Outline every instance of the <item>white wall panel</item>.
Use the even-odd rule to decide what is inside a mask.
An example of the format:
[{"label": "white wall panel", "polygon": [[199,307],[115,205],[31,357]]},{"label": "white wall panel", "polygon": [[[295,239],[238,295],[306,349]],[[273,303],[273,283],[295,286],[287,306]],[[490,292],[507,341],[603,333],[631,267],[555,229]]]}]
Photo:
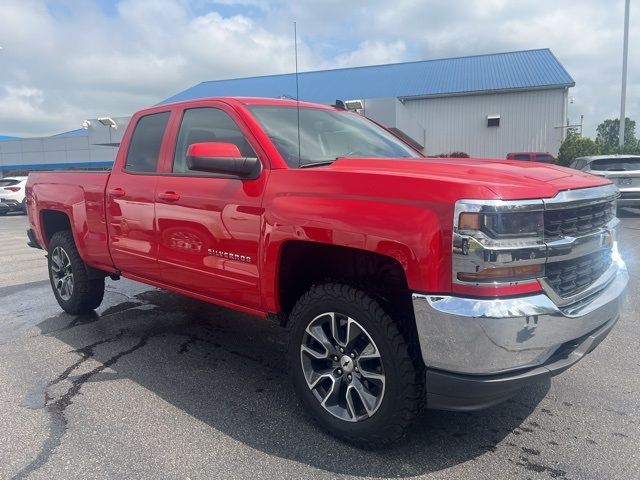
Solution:
[{"label": "white wall panel", "polygon": [[[549,89],[495,94],[475,95],[406,100],[404,105],[426,129],[426,153],[430,155],[455,151],[463,151],[475,157],[504,158],[508,152],[523,151],[548,151],[556,156],[562,137],[562,129],[557,127],[563,125],[563,112],[565,97],[565,89]],[[487,115],[500,115],[500,127],[487,127]]]},{"label": "white wall panel", "polygon": [[23,152],[21,155],[21,159],[20,164],[40,164],[44,163],[44,152],[41,151],[37,152]]},{"label": "white wall panel", "polygon": [[66,145],[65,138],[60,138],[52,137],[50,138],[43,138],[43,148],[45,152],[52,151],[66,151]]},{"label": "white wall panel", "polygon": [[43,138],[35,138],[33,139],[22,140],[22,153],[29,152],[43,152]]},{"label": "white wall panel", "polygon": [[44,163],[48,164],[67,163],[67,152],[64,150],[56,150],[52,151],[44,151]]},{"label": "white wall panel", "polygon": [[65,138],[64,137],[66,150],[81,150],[89,148],[89,142],[87,137],[69,137]]},{"label": "white wall panel", "polygon": [[1,169],[1,164],[7,165],[19,165],[23,164],[22,159],[22,154],[20,153],[2,153],[2,164],[1,163],[0,166],[0,171]]},{"label": "white wall panel", "polygon": [[4,154],[13,153],[20,153],[22,150],[22,140],[5,140],[0,142],[0,153]]},{"label": "white wall panel", "polygon": [[100,162],[104,162],[113,161],[115,157],[114,148],[108,147],[93,147],[90,151],[90,158],[84,161]]},{"label": "white wall panel", "polygon": [[67,162],[73,164],[86,162],[90,162],[90,152],[88,148],[83,150],[73,150],[67,151]]}]

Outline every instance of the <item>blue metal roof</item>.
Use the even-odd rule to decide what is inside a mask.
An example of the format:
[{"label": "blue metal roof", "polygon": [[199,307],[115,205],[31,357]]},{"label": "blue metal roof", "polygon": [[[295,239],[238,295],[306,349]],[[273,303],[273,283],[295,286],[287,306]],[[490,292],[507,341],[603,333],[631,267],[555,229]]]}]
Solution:
[{"label": "blue metal roof", "polygon": [[[52,137],[77,137],[88,136],[87,130],[83,129],[70,130],[72,131],[63,132],[58,134],[52,135]],[[16,137],[6,136],[0,135],[0,141],[7,140],[18,140],[22,138]]]},{"label": "blue metal roof", "polygon": [[88,136],[88,131],[84,129],[80,128],[81,129],[77,129],[57,134],[51,136],[54,137],[77,137]]},{"label": "blue metal roof", "polygon": [[[299,91],[301,100],[320,102],[330,102],[336,99],[434,96],[488,91],[567,86],[574,86],[575,82],[549,49],[531,50],[432,60],[299,73]],[[276,75],[202,82],[159,103],[167,103],[197,98],[224,96],[296,97],[295,73]]]},{"label": "blue metal roof", "polygon": [[112,168],[114,161],[103,161],[101,162],[83,162],[55,163],[33,164],[16,164],[0,165],[1,168],[6,171],[13,170],[20,170],[24,169],[33,170],[52,170],[74,168]]}]

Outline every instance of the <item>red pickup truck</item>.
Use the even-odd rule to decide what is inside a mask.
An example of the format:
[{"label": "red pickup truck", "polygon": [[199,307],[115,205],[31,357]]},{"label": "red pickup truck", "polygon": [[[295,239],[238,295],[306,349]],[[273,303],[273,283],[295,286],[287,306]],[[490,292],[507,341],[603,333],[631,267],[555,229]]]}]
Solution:
[{"label": "red pickup truck", "polygon": [[473,411],[507,399],[522,387],[562,372],[596,347],[617,321],[628,275],[615,241],[617,189],[608,180],[557,166],[505,160],[428,159],[377,124],[357,114],[331,107],[285,100],[222,97],[157,106],[135,114],[124,136],[112,172],[58,172],[30,174],[27,186],[30,246],[46,249],[53,295],[65,311],[77,315],[100,306],[106,277],[125,277],[261,317],[274,319],[290,329],[289,365],[294,387],[307,411],[325,428],[341,438],[364,447],[379,447],[400,438],[421,407]]}]

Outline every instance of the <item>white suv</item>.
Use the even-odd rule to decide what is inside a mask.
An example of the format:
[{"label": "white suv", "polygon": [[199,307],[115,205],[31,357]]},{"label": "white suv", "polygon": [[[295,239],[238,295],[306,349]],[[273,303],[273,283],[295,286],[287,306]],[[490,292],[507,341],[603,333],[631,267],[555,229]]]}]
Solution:
[{"label": "white suv", "polygon": [[0,215],[3,215],[11,211],[21,211],[26,212],[25,188],[28,177],[19,177],[10,177],[0,178],[0,203],[2,204],[0,207]]},{"label": "white suv", "polygon": [[611,155],[589,156],[576,158],[570,167],[595,175],[602,176],[610,180],[617,185],[620,191],[620,196],[617,201],[618,207],[631,207],[640,208],[640,156],[636,155]]}]

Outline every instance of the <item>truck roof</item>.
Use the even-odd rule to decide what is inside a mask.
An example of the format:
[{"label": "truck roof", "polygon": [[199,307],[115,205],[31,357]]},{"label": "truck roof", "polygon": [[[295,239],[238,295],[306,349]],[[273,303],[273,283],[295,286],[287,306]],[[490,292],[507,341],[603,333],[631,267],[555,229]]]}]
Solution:
[{"label": "truck roof", "polygon": [[578,157],[574,160],[586,160],[587,162],[591,162],[596,160],[613,159],[623,159],[640,158],[640,155],[624,154],[611,154],[607,155],[602,155],[588,156]]},{"label": "truck roof", "polygon": [[516,152],[510,152],[506,155],[520,155],[524,154],[528,155],[533,154],[539,155],[537,154],[544,155],[551,155],[550,152],[534,151],[518,151]]},{"label": "truck roof", "polygon": [[301,107],[333,110],[336,108],[332,106],[302,101],[298,102],[294,99],[285,98],[249,97],[203,97],[205,98],[192,99],[175,102],[168,104],[161,104],[154,107],[163,107],[177,105],[185,105],[210,101],[220,101],[232,104],[234,103],[244,105],[257,105],[280,106],[293,107],[297,105]]}]

